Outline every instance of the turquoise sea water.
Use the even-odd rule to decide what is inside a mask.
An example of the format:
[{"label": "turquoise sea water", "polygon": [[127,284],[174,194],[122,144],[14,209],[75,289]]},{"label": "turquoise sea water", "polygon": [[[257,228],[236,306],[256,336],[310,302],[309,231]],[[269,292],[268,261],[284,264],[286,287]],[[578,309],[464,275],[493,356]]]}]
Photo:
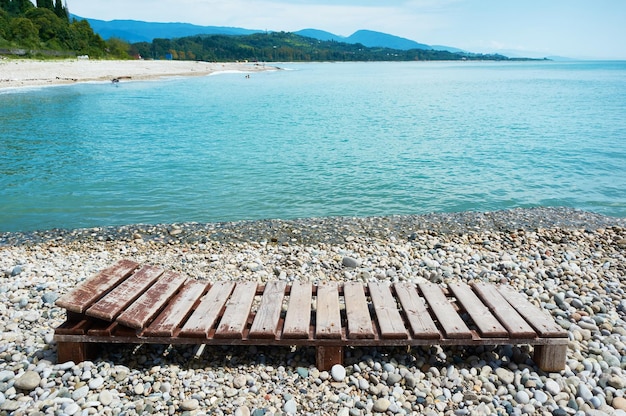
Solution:
[{"label": "turquoise sea water", "polygon": [[0,232],[140,223],[209,222],[248,219],[383,215],[467,211],[488,211],[518,207],[565,206],[626,218],[626,62],[494,62],[413,63],[328,63],[279,65],[286,70],[252,74],[249,80],[242,73],[141,82],[91,84],[0,92]]}]

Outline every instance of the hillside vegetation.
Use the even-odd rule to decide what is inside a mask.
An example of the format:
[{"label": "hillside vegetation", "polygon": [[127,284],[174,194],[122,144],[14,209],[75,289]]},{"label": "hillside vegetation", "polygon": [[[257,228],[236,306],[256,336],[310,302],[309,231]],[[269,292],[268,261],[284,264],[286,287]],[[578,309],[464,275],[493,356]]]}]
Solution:
[{"label": "hillside vegetation", "polygon": [[39,56],[56,56],[63,57],[79,55],[88,55],[95,58],[113,57],[120,58],[128,58],[129,45],[114,39],[106,42],[94,32],[86,20],[70,20],[68,12],[61,0],[37,0],[36,7],[30,0],[0,0],[0,52],[6,54],[26,57]]},{"label": "hillside vegetation", "polygon": [[174,39],[155,39],[151,42],[140,42],[132,45],[133,51],[146,58],[216,61],[228,61],[241,60],[270,62],[329,61],[403,61],[426,60],[460,60],[471,59],[494,60],[508,60],[506,56],[459,53],[422,49],[401,50],[377,47],[366,47],[360,43],[352,44],[330,40],[324,41],[286,32],[270,32],[239,36],[217,35],[195,36]]}]

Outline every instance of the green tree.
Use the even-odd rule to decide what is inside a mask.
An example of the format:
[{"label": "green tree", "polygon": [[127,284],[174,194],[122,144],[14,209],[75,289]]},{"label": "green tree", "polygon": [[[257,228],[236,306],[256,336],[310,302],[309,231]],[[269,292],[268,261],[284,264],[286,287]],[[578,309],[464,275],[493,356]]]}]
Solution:
[{"label": "green tree", "polygon": [[60,18],[69,21],[69,14],[66,8],[63,4],[61,0],[55,0],[54,9],[55,14]]},{"label": "green tree", "polygon": [[52,0],[37,0],[36,2],[37,8],[44,8],[52,10],[54,9],[53,2]]},{"label": "green tree", "polygon": [[125,41],[121,39],[117,38],[111,38],[106,41],[107,49],[108,54],[113,57],[121,59],[128,59],[130,56],[130,45]]},{"label": "green tree", "polygon": [[18,14],[24,14],[29,10],[35,8],[34,4],[29,0],[12,0],[13,7],[16,9]]},{"label": "green tree", "polygon": [[56,16],[56,15],[52,10],[45,8],[36,8],[28,11],[25,15],[26,18],[30,19],[37,28],[39,37],[42,42],[46,42],[57,37],[61,30],[62,26],[64,26],[64,22]]},{"label": "green tree", "polygon": [[8,34],[7,30],[9,27],[9,17],[8,13],[4,9],[0,8],[0,39],[6,39],[8,38]]},{"label": "green tree", "polygon": [[12,19],[10,26],[10,36],[12,40],[21,45],[28,47],[36,47],[39,41],[38,30],[31,20],[20,17]]}]

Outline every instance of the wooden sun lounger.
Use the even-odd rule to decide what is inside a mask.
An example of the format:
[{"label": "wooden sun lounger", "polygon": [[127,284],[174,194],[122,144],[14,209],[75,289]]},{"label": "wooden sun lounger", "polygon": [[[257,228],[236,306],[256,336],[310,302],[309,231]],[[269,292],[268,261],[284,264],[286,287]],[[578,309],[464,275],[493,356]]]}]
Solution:
[{"label": "wooden sun lounger", "polygon": [[324,283],[316,286],[310,283],[273,281],[261,286],[253,282],[202,282],[151,266],[140,267],[136,262],[122,260],[87,280],[57,301],[57,305],[67,310],[67,321],[54,330],[59,362],[71,361],[80,362],[88,358],[92,346],[108,343],[313,346],[317,349],[317,368],[326,369],[343,361],[343,346],[482,345],[530,344],[534,346],[534,361],[543,371],[559,371],[564,368],[568,341],[567,333],[548,314],[531,304],[525,296],[504,285],[451,283],[447,290],[428,282],[418,284],[371,282]]}]

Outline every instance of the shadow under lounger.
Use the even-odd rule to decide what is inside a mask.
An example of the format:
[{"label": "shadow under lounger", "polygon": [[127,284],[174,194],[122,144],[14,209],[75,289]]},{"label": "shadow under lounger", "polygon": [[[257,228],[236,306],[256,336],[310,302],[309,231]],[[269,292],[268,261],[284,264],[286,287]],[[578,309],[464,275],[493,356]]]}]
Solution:
[{"label": "shadow under lounger", "polygon": [[534,346],[534,361],[543,371],[561,371],[565,365],[568,335],[549,315],[529,302],[524,295],[505,285],[450,283],[447,290],[431,283],[328,282],[319,285],[303,282],[270,281],[263,285],[252,282],[221,281],[212,283],[191,279],[174,272],[147,265],[142,267],[130,260],[122,260],[80,284],[55,303],[67,310],[67,320],[55,330],[59,362],[71,361],[80,362],[87,359],[94,344],[123,343],[312,346],[316,348],[317,368],[324,370],[343,361],[343,347],[347,346],[486,345],[529,344]]}]

